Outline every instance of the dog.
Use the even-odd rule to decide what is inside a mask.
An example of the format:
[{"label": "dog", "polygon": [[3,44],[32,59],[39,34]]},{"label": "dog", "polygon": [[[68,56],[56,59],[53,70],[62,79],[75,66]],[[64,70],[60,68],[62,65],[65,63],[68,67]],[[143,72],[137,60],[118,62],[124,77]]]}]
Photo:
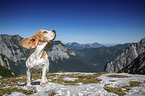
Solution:
[{"label": "dog", "polygon": [[26,38],[22,39],[20,43],[21,43],[21,46],[27,49],[32,49],[28,52],[28,56],[26,60],[26,65],[27,69],[26,73],[27,77],[27,85],[25,86],[31,86],[31,74],[32,70],[38,69],[42,69],[42,80],[40,84],[42,86],[46,86],[44,85],[48,82],[47,80],[47,76],[46,78],[47,73],[49,70],[49,62],[48,57],[46,53],[45,48],[51,48],[51,46],[49,42],[51,42],[55,39],[56,35],[56,34],[55,30],[49,31],[42,29],[37,32],[36,33],[36,34],[28,38]]}]

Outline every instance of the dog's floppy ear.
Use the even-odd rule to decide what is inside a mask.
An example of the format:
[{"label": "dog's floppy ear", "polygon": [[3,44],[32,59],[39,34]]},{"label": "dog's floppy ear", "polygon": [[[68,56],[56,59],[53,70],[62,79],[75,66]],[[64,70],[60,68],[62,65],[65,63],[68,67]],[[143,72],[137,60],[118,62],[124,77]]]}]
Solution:
[{"label": "dog's floppy ear", "polygon": [[46,49],[50,48],[49,49],[52,48],[50,44],[51,43],[48,43],[45,48],[48,48]]},{"label": "dog's floppy ear", "polygon": [[22,39],[20,43],[21,43],[21,46],[28,49],[35,48],[39,40],[39,37],[37,36],[32,36],[34,37],[26,38]]}]

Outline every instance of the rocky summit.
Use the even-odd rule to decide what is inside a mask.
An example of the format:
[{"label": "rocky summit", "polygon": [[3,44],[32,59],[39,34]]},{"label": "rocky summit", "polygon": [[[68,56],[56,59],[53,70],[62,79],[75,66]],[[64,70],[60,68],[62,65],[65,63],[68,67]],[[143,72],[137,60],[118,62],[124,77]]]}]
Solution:
[{"label": "rocky summit", "polygon": [[145,94],[145,76],[143,75],[138,75],[123,73],[89,73],[68,72],[64,73],[58,73],[48,74],[48,81],[49,81],[44,87],[40,86],[41,79],[37,79],[40,77],[36,77],[39,75],[35,75],[35,78],[33,78],[32,86],[25,86],[25,78],[24,76],[15,78],[11,78],[8,80],[9,84],[10,85],[4,86],[5,82],[4,80],[0,80],[1,84],[1,91],[0,95],[7,96],[28,96],[26,95],[33,96],[144,96]]},{"label": "rocky summit", "polygon": [[[118,72],[125,67],[128,66],[128,67],[132,65],[138,64],[139,65],[140,63],[140,68],[138,69],[141,69],[145,67],[143,62],[141,62],[137,59],[135,58],[144,58],[139,56],[143,56],[144,52],[145,52],[145,38],[143,38],[140,42],[136,43],[129,44],[126,48],[127,49],[124,49],[122,53],[113,60],[108,63],[107,64],[105,68],[105,71],[110,72]],[[135,66],[134,68],[131,67],[132,70],[134,70]],[[142,73],[141,70],[140,73]],[[130,71],[132,72],[131,69]],[[140,55],[141,53],[142,55]],[[140,62],[137,62],[138,61]]]}]

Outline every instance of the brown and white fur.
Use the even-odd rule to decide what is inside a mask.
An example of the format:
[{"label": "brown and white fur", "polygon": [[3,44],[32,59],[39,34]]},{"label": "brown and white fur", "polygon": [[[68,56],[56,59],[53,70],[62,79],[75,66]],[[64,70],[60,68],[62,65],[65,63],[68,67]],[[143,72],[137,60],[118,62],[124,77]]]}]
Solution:
[{"label": "brown and white fur", "polygon": [[21,40],[21,45],[25,48],[30,49],[32,50],[28,53],[28,57],[26,61],[27,73],[26,71],[27,77],[27,86],[31,86],[31,72],[33,69],[37,69],[41,68],[42,70],[42,80],[40,84],[41,86],[45,86],[45,85],[47,81],[46,73],[48,72],[49,68],[49,62],[48,57],[46,53],[45,48],[51,48],[51,45],[48,43],[54,40],[56,36],[56,34],[54,30],[50,31],[49,31],[42,29],[37,32],[36,33],[36,34],[28,38],[25,38]]}]

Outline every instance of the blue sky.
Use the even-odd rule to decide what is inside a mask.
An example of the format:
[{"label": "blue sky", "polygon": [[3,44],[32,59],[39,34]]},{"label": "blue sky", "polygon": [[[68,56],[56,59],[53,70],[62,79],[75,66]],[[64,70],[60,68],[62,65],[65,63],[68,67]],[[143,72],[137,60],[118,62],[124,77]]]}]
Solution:
[{"label": "blue sky", "polygon": [[29,37],[39,30],[41,29],[52,30],[56,30],[57,34],[57,36],[56,40],[60,40],[64,43],[71,42],[86,43],[90,43],[97,42],[103,44],[114,44],[125,43],[138,42],[143,38],[145,37],[145,0],[0,0],[0,34],[4,34],[15,35],[17,34],[25,38]]}]

